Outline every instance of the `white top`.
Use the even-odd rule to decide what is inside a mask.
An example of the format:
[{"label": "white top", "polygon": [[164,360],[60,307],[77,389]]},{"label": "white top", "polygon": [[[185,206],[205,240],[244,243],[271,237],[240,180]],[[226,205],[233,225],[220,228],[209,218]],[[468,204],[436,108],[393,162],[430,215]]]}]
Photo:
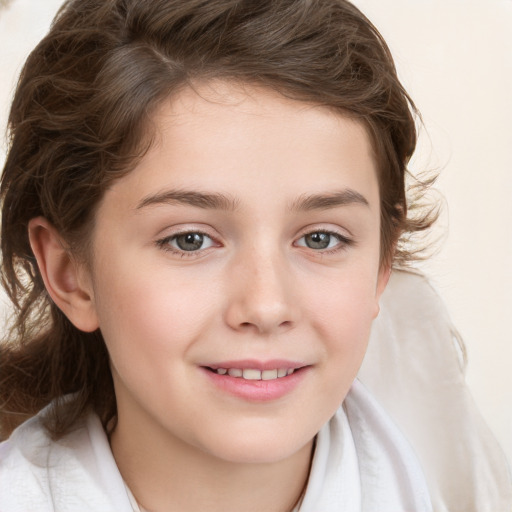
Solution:
[{"label": "white top", "polygon": [[415,450],[426,476],[434,511],[439,512],[512,512],[512,476],[503,452],[478,410],[465,382],[465,352],[463,342],[438,294],[425,277],[411,272],[393,271],[388,285],[381,298],[379,316],[374,323],[368,349],[358,378],[378,401],[404,434]]},{"label": "white top", "polygon": [[[306,492],[299,508],[299,512],[428,512],[432,510],[426,484],[419,464],[412,450],[400,432],[365,388],[356,380],[343,405],[318,434],[315,452]],[[138,509],[136,503],[132,503],[120,473],[116,465],[105,433],[97,416],[90,413],[75,430],[58,441],[51,441],[40,422],[44,411],[21,425],[6,442],[0,444],[0,512],[54,512],[131,512]]]}]

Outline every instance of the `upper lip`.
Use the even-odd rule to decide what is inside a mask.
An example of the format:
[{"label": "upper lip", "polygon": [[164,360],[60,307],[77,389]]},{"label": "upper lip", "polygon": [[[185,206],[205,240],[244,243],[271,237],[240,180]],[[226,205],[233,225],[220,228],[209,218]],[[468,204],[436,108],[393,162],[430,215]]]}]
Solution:
[{"label": "upper lip", "polygon": [[252,359],[246,359],[242,360],[235,360],[204,364],[205,365],[200,365],[214,370],[221,368],[230,369],[230,368],[245,369],[253,369],[262,371],[267,370],[280,369],[284,368],[289,369],[297,369],[308,365],[301,362],[294,361],[283,359],[275,359],[264,361]]}]

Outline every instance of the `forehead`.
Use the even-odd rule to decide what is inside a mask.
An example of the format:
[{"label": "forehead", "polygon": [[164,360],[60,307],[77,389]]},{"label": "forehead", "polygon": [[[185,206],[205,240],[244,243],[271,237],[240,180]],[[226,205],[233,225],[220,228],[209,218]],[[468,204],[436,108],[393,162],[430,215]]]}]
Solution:
[{"label": "forehead", "polygon": [[[236,166],[261,174],[266,169],[277,170],[280,163],[287,166],[294,165],[297,172],[302,168],[315,168],[320,179],[323,170],[335,168],[334,159],[343,158],[343,166],[338,167],[340,173],[349,168],[356,174],[364,175],[363,169],[375,166],[373,151],[365,126],[361,123],[329,108],[291,99],[267,88],[227,82],[210,82],[194,88],[187,87],[163,102],[152,118],[155,135],[152,148],[141,163],[141,167],[151,166],[151,161],[166,155],[170,166],[179,157],[181,169],[187,168],[194,171],[194,164],[209,157],[218,163],[210,168],[212,179],[219,178],[222,170]],[[191,172],[191,177],[199,173]]]},{"label": "forehead", "polygon": [[[196,129],[196,136],[205,135],[208,129],[223,124],[224,131],[218,134],[217,145],[223,140],[227,142],[239,142],[243,140],[245,133],[251,130],[260,135],[254,142],[260,141],[268,145],[270,135],[280,134],[279,141],[287,139],[290,144],[295,138],[299,147],[298,136],[307,133],[309,137],[315,133],[320,136],[337,131],[343,135],[356,136],[368,143],[367,149],[372,153],[365,126],[349,115],[330,107],[293,99],[266,87],[241,83],[216,80],[200,84],[194,87],[185,87],[161,103],[154,116],[153,120],[161,133],[174,128],[174,134],[183,127],[190,127]],[[293,129],[283,131],[285,127]],[[272,124],[274,128],[269,132]]]},{"label": "forehead", "polygon": [[259,201],[260,205],[266,199],[288,205],[304,194],[323,194],[343,188],[349,188],[366,196],[372,208],[378,203],[378,188],[372,148],[365,127],[360,123],[331,109],[287,98],[270,89],[224,82],[216,82],[185,88],[162,103],[152,117],[153,145],[134,170],[114,185],[113,190],[123,190],[133,209],[145,195],[156,194],[170,188],[224,193],[239,201],[243,199]]}]

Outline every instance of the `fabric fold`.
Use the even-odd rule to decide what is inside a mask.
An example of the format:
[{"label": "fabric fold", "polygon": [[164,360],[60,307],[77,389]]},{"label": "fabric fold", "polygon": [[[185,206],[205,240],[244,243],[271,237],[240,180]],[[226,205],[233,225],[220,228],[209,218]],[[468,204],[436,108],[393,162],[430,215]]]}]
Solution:
[{"label": "fabric fold", "polygon": [[435,512],[510,512],[512,508],[512,479],[504,453],[480,414],[465,383],[464,368],[465,364],[463,343],[441,299],[424,275],[403,271],[393,271],[388,286],[381,299],[381,313],[374,323],[367,353],[358,377],[397,425],[414,448],[427,479]]},{"label": "fabric fold", "polygon": [[349,512],[428,512],[432,510],[426,482],[415,453],[400,431],[361,383],[355,380],[345,400],[343,405],[329,422],[318,434],[310,479],[300,512],[337,512],[342,510]]}]

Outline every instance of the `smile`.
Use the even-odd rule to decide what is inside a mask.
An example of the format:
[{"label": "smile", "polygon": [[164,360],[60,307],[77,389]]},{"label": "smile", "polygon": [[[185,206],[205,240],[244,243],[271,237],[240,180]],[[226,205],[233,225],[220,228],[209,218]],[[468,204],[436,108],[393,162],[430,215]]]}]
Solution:
[{"label": "smile", "polygon": [[207,365],[200,367],[209,380],[218,390],[246,401],[259,403],[277,400],[293,392],[307,376],[312,368],[312,365],[286,360],[275,360],[263,362],[252,360],[240,360]]},{"label": "smile", "polygon": [[294,368],[283,368],[262,370],[247,368],[242,369],[240,368],[218,368],[213,371],[220,375],[228,375],[232,377],[245,379],[246,380],[262,380],[267,381],[285,377],[292,374],[295,370]]}]

